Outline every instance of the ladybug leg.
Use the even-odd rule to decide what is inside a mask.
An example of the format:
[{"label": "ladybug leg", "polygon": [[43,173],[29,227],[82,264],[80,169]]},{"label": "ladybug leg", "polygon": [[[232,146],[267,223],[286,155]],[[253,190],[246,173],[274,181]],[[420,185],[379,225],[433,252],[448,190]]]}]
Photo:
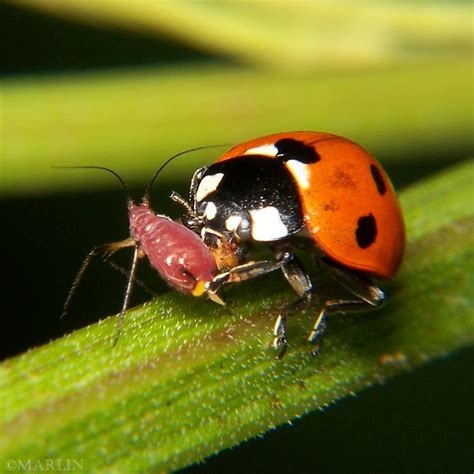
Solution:
[{"label": "ladybug leg", "polygon": [[327,324],[327,315],[340,312],[354,312],[374,310],[380,307],[383,303],[386,297],[385,293],[373,283],[369,277],[361,273],[346,269],[341,268],[328,261],[320,261],[321,264],[325,271],[339,283],[356,297],[356,299],[347,299],[329,300],[325,302],[317,317],[313,327],[308,337],[308,343],[312,346],[311,353],[315,356],[319,354],[322,348],[322,340]]},{"label": "ladybug leg", "polygon": [[281,269],[286,279],[299,297],[279,314],[276,319],[274,324],[272,346],[277,351],[276,358],[282,358],[286,351],[287,346],[286,327],[287,317],[291,316],[303,310],[311,303],[313,295],[313,286],[309,277],[304,270],[300,262],[294,254],[286,250],[275,251],[276,261],[267,260],[246,263],[233,268],[227,272],[223,272],[215,277],[208,289],[209,296],[216,293],[226,284],[231,283],[235,283],[257,277],[276,270]]},{"label": "ladybug leg", "polygon": [[287,346],[286,327],[287,317],[291,316],[303,310],[311,303],[313,295],[313,286],[309,277],[304,270],[300,262],[297,258],[294,253],[286,250],[275,250],[276,261],[267,260],[243,264],[233,268],[229,272],[224,272],[216,276],[208,289],[208,293],[214,294],[226,284],[239,282],[245,280],[257,277],[276,270],[281,269],[286,279],[299,297],[279,314],[274,322],[273,333],[272,347],[277,351],[276,358],[282,358],[286,351]]},{"label": "ladybug leg", "polygon": [[304,270],[300,262],[294,254],[290,253],[291,258],[288,258],[282,267],[282,271],[285,277],[293,289],[300,297],[279,314],[274,323],[272,346],[277,352],[276,358],[282,358],[286,351],[287,346],[286,327],[287,318],[305,309],[311,303],[313,295],[313,286],[309,277]]},{"label": "ladybug leg", "polygon": [[376,309],[379,305],[360,300],[344,300],[329,300],[324,303],[320,312],[308,337],[308,343],[311,347],[310,351],[313,356],[317,356],[321,352],[323,345],[323,338],[327,325],[327,316],[330,314],[342,312],[364,312],[370,310]]},{"label": "ladybug leg", "polygon": [[271,260],[265,260],[254,262],[249,262],[235,267],[226,272],[223,272],[217,275],[212,281],[208,291],[217,292],[223,285],[230,283],[237,283],[245,280],[252,279],[282,268],[286,264],[288,260],[292,258],[292,254],[288,253],[284,253],[280,259],[275,261]]}]

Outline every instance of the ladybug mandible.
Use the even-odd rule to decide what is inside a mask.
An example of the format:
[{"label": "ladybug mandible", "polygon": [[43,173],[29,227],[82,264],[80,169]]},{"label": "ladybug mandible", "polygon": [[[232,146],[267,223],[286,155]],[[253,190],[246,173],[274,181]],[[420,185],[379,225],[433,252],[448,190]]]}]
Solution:
[{"label": "ladybug mandible", "polygon": [[251,262],[240,259],[242,263],[216,277],[214,292],[219,285],[251,278],[280,269],[298,296],[297,300],[276,318],[272,345],[282,357],[286,348],[286,318],[310,303],[314,292],[313,284],[294,253],[295,248],[311,248],[325,271],[353,294],[350,299],[325,300],[308,337],[314,355],[320,351],[328,314],[337,312],[362,311],[378,308],[385,299],[385,293],[376,285],[374,277],[386,280],[393,278],[399,269],[404,251],[405,239],[404,222],[398,200],[390,181],[378,162],[364,148],[349,140],[332,134],[316,132],[289,132],[264,136],[233,147],[219,158],[215,164],[198,169],[192,178],[189,204],[176,194],[173,198],[187,207],[187,215],[181,220],[184,224],[202,235],[203,239],[228,241],[242,249],[254,242],[264,242],[273,252],[276,260]]}]

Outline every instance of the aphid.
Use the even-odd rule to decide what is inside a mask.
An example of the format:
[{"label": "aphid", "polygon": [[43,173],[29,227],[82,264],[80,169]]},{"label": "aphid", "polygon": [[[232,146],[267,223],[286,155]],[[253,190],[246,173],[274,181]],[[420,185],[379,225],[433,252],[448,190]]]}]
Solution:
[{"label": "aphid", "polygon": [[[80,166],[71,168],[94,169],[101,169],[113,174],[120,182],[126,194],[129,220],[130,234],[129,238],[119,242],[102,245],[94,248],[89,253],[76,276],[65,303],[63,315],[68,311],[72,296],[91,260],[94,256],[102,254],[107,258],[118,250],[128,247],[134,247],[133,257],[120,316],[119,327],[115,338],[114,345],[117,341],[122,329],[125,313],[128,306],[136,273],[137,263],[140,258],[147,257],[151,265],[160,275],[166,283],[182,293],[197,296],[205,294],[213,301],[221,304],[225,303],[211,287],[212,280],[219,274],[219,268],[213,253],[203,242],[197,234],[188,228],[164,215],[157,214],[151,209],[149,196],[151,187],[161,170],[173,159],[186,152],[182,152],[172,157],[164,163],[156,173],[146,188],[144,196],[140,204],[135,203],[130,196],[126,185],[122,178],[114,171],[108,168],[99,166]],[[220,248],[230,249],[224,241]],[[227,264],[233,260],[228,257]],[[193,151],[201,148],[197,148],[189,151]]]},{"label": "aphid", "polygon": [[241,250],[240,265],[214,279],[213,286],[255,277],[280,268],[299,298],[275,319],[273,346],[282,356],[286,348],[286,318],[305,307],[311,302],[315,290],[312,282],[293,251],[299,247],[313,252],[320,266],[352,294],[350,299],[329,299],[322,305],[308,337],[314,355],[320,351],[327,318],[330,313],[353,311],[364,311],[380,307],[387,296],[375,283],[375,277],[387,281],[395,276],[401,263],[405,244],[405,232],[403,218],[397,198],[389,179],[378,162],[360,146],[350,140],[331,134],[315,132],[287,132],[258,138],[236,146],[225,153],[213,164],[197,170],[192,179],[189,204],[178,196],[174,196],[175,201],[183,203],[188,211],[181,221],[208,242],[216,239],[232,243],[244,250],[249,243],[264,242],[274,252],[275,261],[244,263],[247,257]]}]

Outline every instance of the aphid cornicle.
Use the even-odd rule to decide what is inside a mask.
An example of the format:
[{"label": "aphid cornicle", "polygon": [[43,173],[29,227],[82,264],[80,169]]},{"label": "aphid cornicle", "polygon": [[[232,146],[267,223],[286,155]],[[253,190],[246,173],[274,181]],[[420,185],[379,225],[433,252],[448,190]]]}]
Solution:
[{"label": "aphid cornicle", "polygon": [[403,218],[397,198],[389,179],[378,162],[365,150],[354,142],[332,134],[315,132],[287,132],[261,137],[233,147],[214,163],[196,171],[191,182],[190,204],[177,195],[173,198],[184,205],[188,212],[182,219],[183,223],[201,235],[205,241],[222,240],[243,248],[250,243],[262,242],[268,245],[275,255],[275,261],[249,262],[245,255],[240,265],[214,279],[212,287],[255,277],[279,268],[299,297],[293,304],[277,316],[274,327],[273,346],[282,356],[286,348],[286,318],[310,303],[315,290],[312,282],[294,253],[295,249],[300,248],[314,252],[321,267],[352,294],[351,298],[326,300],[320,309],[308,338],[314,355],[320,351],[328,313],[371,310],[380,307],[386,295],[375,283],[374,277],[384,280],[393,278],[399,269],[404,251],[405,233]]},{"label": "aphid cornicle", "polygon": [[220,304],[225,304],[210,284],[219,273],[219,266],[211,249],[206,246],[197,234],[180,223],[172,220],[167,216],[154,213],[150,206],[149,199],[149,192],[152,184],[165,165],[184,152],[170,158],[156,173],[147,187],[143,199],[139,205],[132,200],[123,179],[113,170],[98,166],[80,166],[71,168],[99,169],[107,171],[115,176],[120,182],[126,194],[130,229],[130,237],[120,242],[106,244],[92,249],[84,261],[74,281],[65,303],[63,315],[68,311],[72,296],[93,256],[102,254],[108,258],[118,250],[128,247],[134,247],[133,257],[120,316],[119,327],[114,342],[116,343],[120,335],[126,310],[128,306],[135,276],[138,259],[146,256],[152,266],[169,285],[182,293],[197,296],[206,295],[212,300]]}]

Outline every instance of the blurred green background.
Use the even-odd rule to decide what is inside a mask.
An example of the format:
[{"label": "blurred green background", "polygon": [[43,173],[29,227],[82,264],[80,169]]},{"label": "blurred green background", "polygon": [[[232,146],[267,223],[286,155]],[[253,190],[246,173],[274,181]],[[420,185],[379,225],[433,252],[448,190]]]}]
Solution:
[{"label": "blurred green background", "polygon": [[[258,136],[283,130],[318,130],[341,134],[361,143],[378,157],[399,189],[472,155],[473,144],[472,7],[470,2],[157,2],[61,1],[36,0],[0,3],[0,21],[2,34],[1,89],[1,201],[5,263],[8,272],[3,304],[2,359],[117,311],[123,290],[123,278],[97,263],[78,294],[69,319],[60,323],[57,319],[74,274],[86,252],[96,244],[120,239],[127,235],[126,212],[121,191],[111,177],[100,172],[54,170],[52,166],[96,164],[114,167],[129,184],[137,197],[153,172],[167,157],[185,149],[204,145],[233,144]],[[191,468],[189,472],[241,472],[245,464],[245,472],[388,472],[445,473],[470,472],[473,468],[472,366],[474,351],[470,349],[340,403],[325,412],[312,415]],[[172,189],[185,193],[194,168],[214,160],[218,152],[212,150],[183,156],[167,168],[158,181],[152,200],[158,210],[176,217],[181,211],[166,198]],[[136,304],[147,297],[136,291]],[[164,284],[155,282],[156,291],[165,291]],[[143,278],[156,282],[144,269]]]}]

